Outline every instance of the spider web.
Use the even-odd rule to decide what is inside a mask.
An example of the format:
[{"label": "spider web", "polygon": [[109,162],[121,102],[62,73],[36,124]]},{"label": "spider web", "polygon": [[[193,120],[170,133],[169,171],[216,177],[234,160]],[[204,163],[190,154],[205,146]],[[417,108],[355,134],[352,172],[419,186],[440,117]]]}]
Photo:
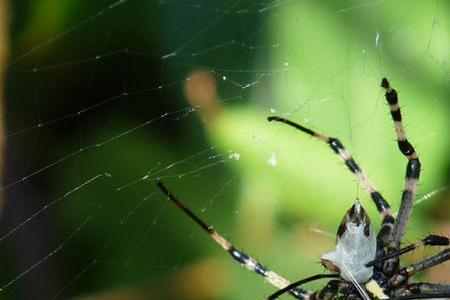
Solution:
[{"label": "spider web", "polygon": [[[158,191],[153,181],[161,178],[171,191],[240,248],[256,256],[261,262],[293,281],[323,271],[318,263],[319,255],[333,248],[333,239],[310,231],[312,226],[333,234],[343,214],[358,197],[378,225],[378,218],[369,198],[326,146],[280,124],[268,124],[267,115],[282,115],[328,135],[339,137],[396,210],[399,204],[406,162],[396,148],[393,126],[379,84],[384,75],[398,91],[408,134],[419,153],[424,168],[418,197],[441,190],[432,200],[417,207],[405,241],[420,238],[431,231],[448,235],[448,225],[442,225],[448,203],[441,200],[448,181],[448,58],[448,3],[441,1],[422,3],[414,1],[326,1],[319,4],[313,1],[92,1],[88,3],[49,1],[12,3],[10,56],[3,69],[6,73],[6,149],[0,243],[1,259],[0,288],[1,299],[218,299],[261,299],[275,290],[257,276],[239,268],[198,228]],[[443,281],[450,279],[440,272],[428,277]],[[420,252],[410,259],[418,259],[429,252]]]}]

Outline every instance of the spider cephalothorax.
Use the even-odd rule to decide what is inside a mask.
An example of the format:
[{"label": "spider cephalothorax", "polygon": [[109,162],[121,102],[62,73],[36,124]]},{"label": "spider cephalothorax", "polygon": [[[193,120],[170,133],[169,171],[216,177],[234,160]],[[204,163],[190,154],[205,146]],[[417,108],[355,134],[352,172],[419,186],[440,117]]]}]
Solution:
[{"label": "spider cephalothorax", "polygon": [[[445,249],[437,254],[401,268],[398,256],[422,246],[449,246],[449,239],[443,236],[431,235],[414,244],[400,248],[407,222],[412,210],[420,175],[421,165],[414,148],[407,139],[403,125],[397,93],[390,85],[387,79],[383,78],[381,85],[385,90],[385,95],[395,127],[399,150],[408,160],[405,177],[405,182],[398,214],[395,218],[389,204],[371,182],[340,141],[317,132],[284,118],[276,116],[269,117],[268,120],[287,124],[327,144],[343,161],[356,178],[359,184],[368,194],[377,208],[382,220],[382,225],[376,236],[370,220],[358,200],[346,213],[339,227],[334,251],[323,254],[320,261],[332,274],[319,274],[291,283],[286,279],[265,267],[250,256],[236,248],[215,230],[196,215],[183,203],[179,200],[157,179],[157,184],[164,194],[210,235],[218,244],[230,254],[233,259],[248,269],[262,276],[279,290],[267,299],[276,299],[286,292],[298,299],[310,300],[319,299],[394,299],[398,300],[409,299],[438,299],[450,298],[450,285],[421,282],[411,284],[409,278],[420,271],[450,260],[450,247]],[[298,287],[305,283],[322,278],[335,278],[319,291],[315,292]]]}]

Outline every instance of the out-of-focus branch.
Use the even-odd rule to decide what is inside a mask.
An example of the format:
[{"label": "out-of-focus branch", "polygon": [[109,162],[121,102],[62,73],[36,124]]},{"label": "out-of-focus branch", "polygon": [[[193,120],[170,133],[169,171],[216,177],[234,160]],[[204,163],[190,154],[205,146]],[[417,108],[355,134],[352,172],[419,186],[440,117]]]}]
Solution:
[{"label": "out-of-focus branch", "polygon": [[[4,118],[5,90],[5,74],[9,48],[9,5],[9,0],[0,0],[0,181],[3,186],[3,178],[5,162],[4,154],[5,146],[5,129]],[[3,205],[3,195],[4,194],[0,193],[0,212]]]}]

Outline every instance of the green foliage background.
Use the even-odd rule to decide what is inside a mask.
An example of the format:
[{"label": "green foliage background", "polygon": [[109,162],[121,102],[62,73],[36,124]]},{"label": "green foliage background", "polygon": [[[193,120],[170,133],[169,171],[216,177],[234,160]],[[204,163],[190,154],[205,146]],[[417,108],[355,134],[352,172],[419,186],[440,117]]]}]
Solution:
[{"label": "green foliage background", "polygon": [[[398,209],[406,162],[397,149],[392,122],[379,84],[386,75],[398,91],[408,135],[418,151],[424,168],[418,197],[448,186],[449,70],[449,7],[446,1],[305,1],[254,3],[244,1],[182,2],[128,1],[106,10],[111,1],[65,1],[43,0],[13,2],[11,63],[8,67],[8,126],[10,134],[29,127],[32,131],[7,139],[18,161],[23,161],[22,175],[45,168],[26,181],[41,202],[36,207],[52,204],[42,217],[52,237],[36,242],[44,257],[60,244],[62,248],[51,261],[50,286],[40,297],[44,299],[76,297],[105,299],[261,299],[275,290],[257,276],[239,268],[216,244],[161,195],[152,182],[158,177],[164,180],[173,192],[234,243],[254,255],[265,264],[293,280],[324,271],[318,262],[320,254],[333,248],[334,238],[310,231],[311,226],[333,234],[344,213],[358,197],[378,227],[379,218],[368,196],[357,186],[356,181],[327,146],[281,124],[268,124],[266,117],[273,114],[283,115],[325,134],[340,138],[391,204]],[[199,68],[216,78],[220,110],[212,119],[202,115],[202,107],[192,110],[183,93],[189,72]],[[406,237],[410,242],[427,234],[441,218],[448,221],[450,215],[437,213],[450,207],[442,193],[416,208]],[[1,292],[7,299],[27,298],[39,273],[34,270]],[[24,270],[14,266],[14,246],[6,243],[1,279],[5,284]],[[83,111],[107,99],[113,99],[95,109]],[[55,119],[59,121],[37,128],[36,124]],[[49,165],[63,156],[65,160],[47,169]],[[257,12],[242,14],[236,12],[247,8]],[[94,184],[83,184],[94,177]],[[276,167],[267,162],[276,159]],[[20,71],[38,69],[35,73]]]}]

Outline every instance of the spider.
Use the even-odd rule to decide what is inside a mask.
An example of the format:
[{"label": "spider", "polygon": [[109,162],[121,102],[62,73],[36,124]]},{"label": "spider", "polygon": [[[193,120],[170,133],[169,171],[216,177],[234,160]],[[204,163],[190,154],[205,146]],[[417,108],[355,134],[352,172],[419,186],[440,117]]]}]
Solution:
[{"label": "spider", "polygon": [[[264,277],[270,283],[279,290],[266,299],[273,300],[286,293],[297,299],[405,299],[450,298],[450,285],[422,282],[410,283],[410,277],[421,271],[450,260],[450,248],[446,247],[443,251],[410,265],[400,267],[399,256],[422,246],[449,246],[449,238],[443,236],[431,235],[407,247],[400,248],[406,225],[411,214],[420,174],[421,164],[413,146],[408,141],[404,129],[396,90],[391,87],[387,79],[383,78],[381,84],[385,91],[385,95],[395,127],[399,149],[408,160],[406,170],[405,180],[399,212],[395,219],[389,204],[377,190],[340,141],[335,138],[328,137],[282,117],[274,116],[268,117],[268,121],[280,122],[293,127],[327,144],[343,161],[356,178],[359,184],[371,197],[382,219],[381,229],[375,234],[371,221],[361,204],[357,201],[345,214],[337,230],[335,250],[321,255],[321,264],[332,273],[319,274],[291,283],[287,279],[268,269],[252,257],[236,248],[221,235],[189,209],[186,205],[173,195],[158,178],[156,183],[163,193],[205,231],[242,266]],[[310,291],[299,287],[305,283],[322,278],[332,278],[325,287],[318,291]]]}]

